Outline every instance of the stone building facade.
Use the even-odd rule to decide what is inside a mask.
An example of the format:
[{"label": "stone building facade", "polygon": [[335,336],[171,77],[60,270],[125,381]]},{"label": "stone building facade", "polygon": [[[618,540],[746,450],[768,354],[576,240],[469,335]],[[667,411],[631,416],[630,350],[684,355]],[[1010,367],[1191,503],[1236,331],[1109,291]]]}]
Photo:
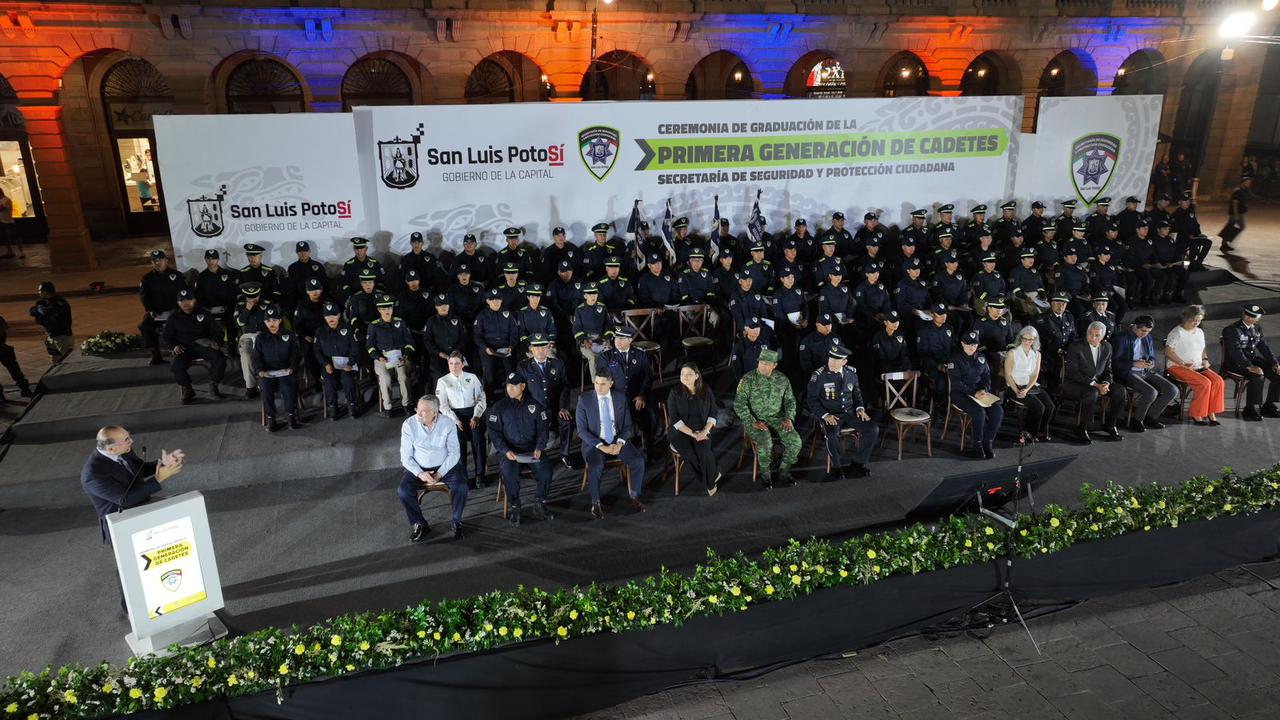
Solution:
[{"label": "stone building facade", "polygon": [[124,0],[76,3],[0,2],[0,186],[20,195],[23,232],[47,237],[58,268],[93,266],[92,239],[164,232],[163,178],[156,178],[151,117],[166,113],[341,112],[360,104],[817,97],[910,95],[1021,94],[1026,98],[1025,130],[1033,131],[1038,97],[1153,92],[1166,96],[1162,125],[1167,144],[1207,158],[1200,170],[1202,199],[1220,197],[1233,186],[1253,113],[1264,46],[1240,45],[1224,60],[1217,27],[1223,16],[1246,3],[1214,0],[706,0],[598,3],[594,0],[258,0],[175,4]]}]

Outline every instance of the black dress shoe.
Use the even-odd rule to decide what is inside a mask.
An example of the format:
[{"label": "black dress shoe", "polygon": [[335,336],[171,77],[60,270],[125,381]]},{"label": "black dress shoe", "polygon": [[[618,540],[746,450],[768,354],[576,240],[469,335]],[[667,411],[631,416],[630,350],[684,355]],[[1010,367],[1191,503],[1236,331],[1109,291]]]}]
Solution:
[{"label": "black dress shoe", "polygon": [[359,409],[358,405],[354,404],[348,404],[348,413],[351,418],[355,419],[359,417]]},{"label": "black dress shoe", "polygon": [[538,499],[535,503],[535,507],[536,513],[542,521],[555,519],[556,515],[547,505],[544,501]]},{"label": "black dress shoe", "polygon": [[1216,419],[1210,419],[1207,421],[1209,426],[1217,427],[1221,425],[1220,421]]},{"label": "black dress shoe", "polygon": [[972,446],[962,454],[966,457],[973,459],[986,459],[985,453],[981,447],[977,446]]},{"label": "black dress shoe", "polygon": [[452,535],[455,540],[460,540],[463,536],[463,527],[461,523],[452,523]]},{"label": "black dress shoe", "polygon": [[335,422],[340,419],[340,412],[338,406],[330,406],[328,409],[328,417],[330,421]]},{"label": "black dress shoe", "polygon": [[508,520],[512,526],[517,528],[520,527],[521,521],[521,508],[518,506],[510,506],[508,513]]},{"label": "black dress shoe", "polygon": [[638,497],[633,496],[629,497],[632,508],[638,513],[642,513],[646,511],[646,506],[642,503]]},{"label": "black dress shoe", "polygon": [[594,519],[601,520],[605,518],[605,514],[600,504],[598,503],[592,503],[591,508],[591,513]]},{"label": "black dress shoe", "polygon": [[567,456],[563,456],[560,458],[560,462],[564,467],[572,470],[574,467],[570,460],[569,460]]},{"label": "black dress shoe", "polygon": [[1166,426],[1162,423],[1156,420],[1144,419],[1142,423],[1142,426],[1147,429],[1157,430],[1164,429]]},{"label": "black dress shoe", "polygon": [[1144,424],[1135,420],[1127,424],[1126,428],[1128,432],[1138,434],[1145,432],[1146,429]]},{"label": "black dress shoe", "polygon": [[302,425],[295,415],[289,415],[289,428],[295,430],[301,429],[303,427]]},{"label": "black dress shoe", "polygon": [[778,487],[793,487],[798,483],[789,471],[780,471],[778,475],[778,479],[774,486]]},{"label": "black dress shoe", "polygon": [[1263,418],[1261,411],[1251,406],[1242,411],[1242,418],[1244,421],[1255,422],[1261,422]]},{"label": "black dress shoe", "polygon": [[1092,439],[1088,431],[1084,429],[1078,429],[1077,432],[1077,437],[1078,441],[1082,444],[1088,445],[1092,443]]},{"label": "black dress shoe", "polygon": [[429,525],[425,524],[414,524],[412,527],[411,538],[411,542],[418,543],[424,541],[429,530]]},{"label": "black dress shoe", "polygon": [[276,432],[279,428],[276,423],[274,418],[268,417],[265,424],[265,428],[267,432],[272,433]]},{"label": "black dress shoe", "polygon": [[195,400],[196,396],[194,390],[189,386],[183,386],[181,389],[181,404],[186,405],[192,404]]},{"label": "black dress shoe", "polygon": [[1201,426],[1208,426],[1211,424],[1209,420],[1205,419],[1198,419],[1192,418],[1191,420],[1194,425]]},{"label": "black dress shoe", "polygon": [[19,387],[19,395],[24,398],[33,398],[33,391],[31,387],[28,383],[22,383]]},{"label": "black dress shoe", "polygon": [[1104,434],[1112,441],[1120,441],[1124,438],[1115,426],[1112,426],[1104,429]]},{"label": "black dress shoe", "polygon": [[148,364],[151,366],[157,366],[165,364],[164,359],[158,354],[151,357]]},{"label": "black dress shoe", "polygon": [[852,464],[847,472],[849,476],[855,479],[867,477],[872,473],[869,467],[856,462]]},{"label": "black dress shoe", "polygon": [[222,400],[226,397],[224,393],[222,393],[217,383],[210,383],[210,389],[211,395],[216,399]]},{"label": "black dress shoe", "polygon": [[982,442],[982,449],[985,459],[993,459],[994,455],[993,446],[991,442]]},{"label": "black dress shoe", "polygon": [[246,389],[246,399],[256,399],[259,395],[259,391],[257,387],[254,387]]},{"label": "black dress shoe", "polygon": [[1268,403],[1262,406],[1261,413],[1263,417],[1270,418],[1280,418],[1280,408],[1278,408],[1273,404]]}]

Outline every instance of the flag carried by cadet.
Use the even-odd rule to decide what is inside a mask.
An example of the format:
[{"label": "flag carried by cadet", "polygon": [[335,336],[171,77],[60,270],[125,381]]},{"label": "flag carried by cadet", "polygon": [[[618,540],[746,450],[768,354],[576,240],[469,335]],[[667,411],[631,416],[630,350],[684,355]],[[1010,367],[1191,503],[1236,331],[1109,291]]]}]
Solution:
[{"label": "flag carried by cadet", "polygon": [[710,236],[709,243],[711,253],[718,258],[721,249],[718,242],[720,221],[720,214],[718,204],[718,195],[714,195],[714,208],[713,225]]},{"label": "flag carried by cadet", "polygon": [[661,225],[661,234],[663,238],[664,248],[671,262],[676,262],[678,259],[674,244],[674,232],[672,227],[673,217],[670,198],[667,199],[665,209],[665,213]]},{"label": "flag carried by cadet", "polygon": [[749,247],[752,247],[763,242],[763,236],[764,220],[760,211],[759,200],[763,190],[757,189],[757,195],[747,227],[747,232],[750,242]]},{"label": "flag carried by cadet", "polygon": [[626,231],[628,239],[629,251],[633,258],[637,270],[643,269],[645,265],[645,260],[643,251],[640,247],[639,238],[639,228],[641,221],[639,208],[641,200],[636,199],[633,204],[633,209],[629,219]]}]

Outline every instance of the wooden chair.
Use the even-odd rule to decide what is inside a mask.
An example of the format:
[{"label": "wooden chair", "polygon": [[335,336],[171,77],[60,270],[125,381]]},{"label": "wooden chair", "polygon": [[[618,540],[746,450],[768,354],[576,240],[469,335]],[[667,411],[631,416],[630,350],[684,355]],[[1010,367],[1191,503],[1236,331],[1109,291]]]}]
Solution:
[{"label": "wooden chair", "polygon": [[[685,461],[674,446],[668,443],[670,458],[673,464],[674,484],[674,496],[680,495],[680,475]],[[662,427],[664,432],[669,426],[669,418],[667,409],[665,403],[660,401],[658,405],[659,412],[662,419]]]},{"label": "wooden chair", "polygon": [[658,315],[658,310],[650,308],[623,310],[620,315],[621,324],[631,329],[634,333],[633,346],[642,352],[649,359],[651,366],[655,368],[660,384],[663,380],[663,361],[660,343],[653,341],[656,334],[656,319]]},{"label": "wooden chair", "polygon": [[[602,483],[603,481],[603,473],[614,467],[618,468],[620,473],[626,484],[629,496],[632,491],[630,472],[629,468],[619,459],[605,460],[602,472]],[[589,469],[584,462],[580,488],[580,492],[587,489],[588,481]]]},{"label": "wooden chair", "polygon": [[1246,376],[1226,369],[1226,340],[1222,337],[1220,344],[1222,360],[1218,371],[1225,381],[1229,380],[1233,382],[1233,389],[1232,396],[1234,404],[1234,412],[1237,418],[1241,417],[1243,411],[1241,398],[1246,395],[1249,380]]},{"label": "wooden chair", "polygon": [[437,486],[423,486],[417,492],[417,502],[420,507],[431,492],[440,492],[444,493],[446,499],[446,503],[451,506],[452,500],[452,495],[447,486],[442,483]]},{"label": "wooden chair", "polygon": [[[918,371],[910,370],[899,372],[881,374],[885,387],[886,408],[890,417],[894,421],[898,440],[898,460],[902,460],[902,453],[904,438],[913,428],[920,428],[924,430],[928,457],[932,457],[931,440],[931,418],[930,414],[916,407]],[[881,434],[882,447],[887,434]]]},{"label": "wooden chair", "polygon": [[[295,413],[301,420],[301,414],[305,408],[300,394],[295,386]],[[260,425],[266,428],[267,420],[265,404],[261,402],[261,398],[259,398],[260,410]],[[277,410],[282,409],[277,404]]]},{"label": "wooden chair", "polygon": [[[504,519],[508,517],[509,507],[509,499],[505,491],[505,486],[499,473],[497,481],[497,487],[495,497],[495,501],[502,504],[502,516]],[[533,476],[532,471],[527,465],[521,465],[520,470],[520,478],[528,477],[532,482]],[[544,452],[544,462],[546,456]]]},{"label": "wooden chair", "polygon": [[[824,421],[820,417],[816,417],[812,433],[809,451],[810,460],[813,460],[819,442],[825,439]],[[855,447],[860,444],[861,440],[860,434],[855,430],[851,428],[844,428],[839,431],[838,437],[838,441],[842,442],[848,439],[852,439],[854,443]],[[826,451],[824,446],[825,464],[826,472],[831,472],[831,458],[830,453]]]},{"label": "wooden chair", "polygon": [[965,447],[964,443],[966,435],[971,426],[972,420],[961,408],[950,401],[951,391],[951,379],[948,373],[947,378],[947,411],[944,420],[944,424],[939,438],[940,442],[945,439],[951,418],[953,413],[958,414],[959,418],[960,444],[961,453]]},{"label": "wooden chair", "polygon": [[708,335],[706,330],[710,308],[707,304],[682,305],[675,309],[677,317],[678,330],[686,359],[691,355],[698,352],[705,352],[713,348],[714,342]]}]

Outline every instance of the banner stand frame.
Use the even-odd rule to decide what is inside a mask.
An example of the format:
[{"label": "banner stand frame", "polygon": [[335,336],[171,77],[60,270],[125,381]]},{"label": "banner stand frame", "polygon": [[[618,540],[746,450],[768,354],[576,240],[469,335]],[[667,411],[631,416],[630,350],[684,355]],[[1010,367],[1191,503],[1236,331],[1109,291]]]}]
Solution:
[{"label": "banner stand frame", "polygon": [[[166,657],[181,649],[203,645],[227,635],[228,630],[225,624],[215,615],[211,613],[206,616],[141,638],[131,631],[124,638],[135,657],[151,656]],[[169,646],[176,646],[172,651]]]}]

